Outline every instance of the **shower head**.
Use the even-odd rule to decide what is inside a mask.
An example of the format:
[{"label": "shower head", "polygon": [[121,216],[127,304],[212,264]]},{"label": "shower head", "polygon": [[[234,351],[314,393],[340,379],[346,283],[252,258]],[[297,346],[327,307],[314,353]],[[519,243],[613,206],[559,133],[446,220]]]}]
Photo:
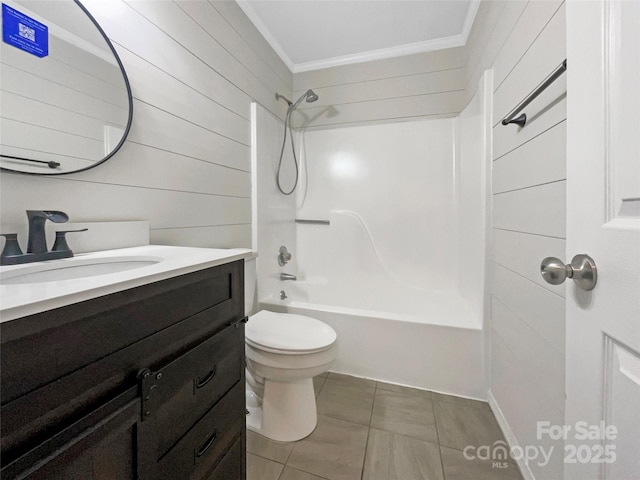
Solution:
[{"label": "shower head", "polygon": [[306,93],[306,100],[308,103],[312,103],[318,100],[318,95],[310,89]]},{"label": "shower head", "polygon": [[292,105],[288,106],[290,110],[294,110],[304,99],[307,103],[311,103],[317,101],[319,97],[318,96],[313,90],[309,89]]}]

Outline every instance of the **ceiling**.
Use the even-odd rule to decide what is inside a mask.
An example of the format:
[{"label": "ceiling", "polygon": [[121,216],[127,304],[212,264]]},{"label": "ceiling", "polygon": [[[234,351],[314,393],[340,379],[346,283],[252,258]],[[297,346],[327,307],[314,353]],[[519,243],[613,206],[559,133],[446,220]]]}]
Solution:
[{"label": "ceiling", "polygon": [[235,0],[273,48],[293,72],[298,72],[410,54],[464,45],[479,5],[479,0]]}]

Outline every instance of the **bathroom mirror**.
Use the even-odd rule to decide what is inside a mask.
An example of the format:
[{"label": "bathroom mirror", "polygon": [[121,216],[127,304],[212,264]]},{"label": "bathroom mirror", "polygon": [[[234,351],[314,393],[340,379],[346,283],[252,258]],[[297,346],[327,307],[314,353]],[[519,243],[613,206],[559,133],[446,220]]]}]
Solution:
[{"label": "bathroom mirror", "polygon": [[0,166],[1,170],[31,174],[60,175],[87,170],[109,159],[122,145],[131,125],[132,113],[132,99],[130,85],[121,61],[105,33],[85,7],[78,0],[2,0],[2,38],[0,54]]}]

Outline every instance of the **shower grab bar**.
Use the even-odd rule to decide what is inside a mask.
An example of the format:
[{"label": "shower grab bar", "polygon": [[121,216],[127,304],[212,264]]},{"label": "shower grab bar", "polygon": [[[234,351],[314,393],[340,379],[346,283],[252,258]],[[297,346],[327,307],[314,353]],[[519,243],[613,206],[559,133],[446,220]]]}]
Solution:
[{"label": "shower grab bar", "polygon": [[328,220],[324,220],[304,219],[295,219],[295,223],[306,224],[328,225],[330,225],[330,221]]},{"label": "shower grab bar", "polygon": [[514,118],[518,113],[528,105],[536,98],[558,78],[567,70],[567,60],[565,59],[561,64],[528,95],[501,121],[502,125],[506,125],[514,123],[521,127],[524,127],[527,119],[526,114],[522,114],[516,118]]}]

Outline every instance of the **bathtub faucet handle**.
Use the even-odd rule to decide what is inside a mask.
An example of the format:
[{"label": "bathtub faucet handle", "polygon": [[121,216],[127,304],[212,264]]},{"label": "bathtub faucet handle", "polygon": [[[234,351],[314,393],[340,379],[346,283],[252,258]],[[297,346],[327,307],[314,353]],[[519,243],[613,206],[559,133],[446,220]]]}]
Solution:
[{"label": "bathtub faucet handle", "polygon": [[289,280],[293,281],[297,280],[297,279],[296,275],[285,273],[281,273],[280,276],[280,280],[283,281]]},{"label": "bathtub faucet handle", "polygon": [[278,257],[277,257],[279,266],[283,266],[286,265],[291,259],[292,258],[292,254],[288,251],[286,246],[281,246],[279,249],[278,253]]}]

